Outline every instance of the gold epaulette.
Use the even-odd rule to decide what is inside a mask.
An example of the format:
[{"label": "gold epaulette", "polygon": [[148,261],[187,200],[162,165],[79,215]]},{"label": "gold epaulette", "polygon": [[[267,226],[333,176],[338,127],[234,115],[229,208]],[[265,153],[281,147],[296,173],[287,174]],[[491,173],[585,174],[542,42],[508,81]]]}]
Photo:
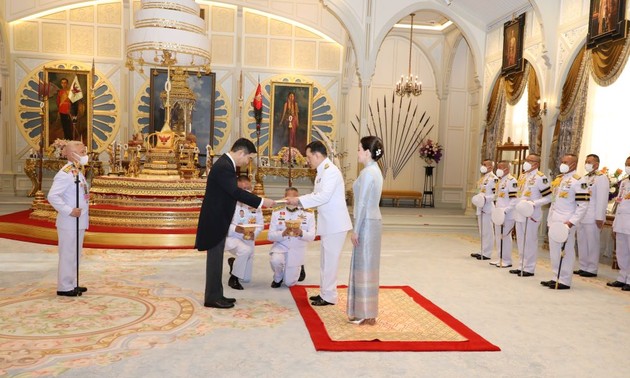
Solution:
[{"label": "gold epaulette", "polygon": [[599,176],[603,174],[601,171],[595,171],[594,175]]},{"label": "gold epaulette", "polygon": [[572,177],[576,179],[580,179],[582,177],[576,173],[574,173]]},{"label": "gold epaulette", "polygon": [[313,208],[309,208],[307,209],[303,209],[303,211],[311,213],[314,213],[314,209]]},{"label": "gold epaulette", "polygon": [[537,171],[537,175],[540,176],[544,176],[544,173],[540,171]]},{"label": "gold epaulette", "polygon": [[73,167],[72,165],[68,165],[63,168],[63,172],[68,173],[70,173]]},{"label": "gold epaulette", "polygon": [[557,179],[562,179],[564,175],[565,174],[559,174],[554,178]]}]

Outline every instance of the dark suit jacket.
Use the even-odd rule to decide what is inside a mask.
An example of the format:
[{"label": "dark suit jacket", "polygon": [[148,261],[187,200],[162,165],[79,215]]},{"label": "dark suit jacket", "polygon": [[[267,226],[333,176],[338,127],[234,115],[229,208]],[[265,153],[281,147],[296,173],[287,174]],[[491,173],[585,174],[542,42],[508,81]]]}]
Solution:
[{"label": "dark suit jacket", "polygon": [[217,245],[222,240],[226,238],[234,213],[237,200],[257,209],[263,199],[242,189],[237,186],[236,169],[229,157],[224,154],[215,162],[207,178],[207,185],[205,195],[202,204],[199,217],[195,248],[201,251],[207,250]]}]

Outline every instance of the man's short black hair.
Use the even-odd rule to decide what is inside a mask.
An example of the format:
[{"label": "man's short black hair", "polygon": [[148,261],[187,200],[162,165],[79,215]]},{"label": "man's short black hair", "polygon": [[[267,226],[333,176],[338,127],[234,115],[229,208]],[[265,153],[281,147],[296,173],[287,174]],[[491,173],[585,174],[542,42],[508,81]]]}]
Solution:
[{"label": "man's short black hair", "polygon": [[243,150],[248,154],[256,153],[257,151],[255,145],[249,140],[245,138],[240,138],[232,145],[231,152],[236,152],[240,150]]},{"label": "man's short black hair", "polygon": [[306,146],[306,150],[311,150],[311,153],[319,152],[322,156],[327,157],[327,150],[324,144],[320,141],[312,141]]}]

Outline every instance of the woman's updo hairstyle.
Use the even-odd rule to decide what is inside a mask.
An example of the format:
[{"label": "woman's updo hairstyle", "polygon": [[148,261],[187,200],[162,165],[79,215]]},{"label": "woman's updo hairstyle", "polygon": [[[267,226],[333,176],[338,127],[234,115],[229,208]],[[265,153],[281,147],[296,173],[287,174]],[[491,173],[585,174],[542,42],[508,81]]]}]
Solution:
[{"label": "woman's updo hairstyle", "polygon": [[384,153],[384,148],[382,140],[378,137],[374,136],[367,136],[362,138],[361,138],[360,142],[363,150],[369,150],[371,153],[371,157],[374,161],[378,161],[382,157]]}]

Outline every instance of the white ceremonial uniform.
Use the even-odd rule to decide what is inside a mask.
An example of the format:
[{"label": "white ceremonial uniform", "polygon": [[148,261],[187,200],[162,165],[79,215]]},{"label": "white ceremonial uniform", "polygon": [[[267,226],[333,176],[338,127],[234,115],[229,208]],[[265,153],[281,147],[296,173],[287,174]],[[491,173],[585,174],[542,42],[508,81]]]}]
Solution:
[{"label": "white ceremonial uniform", "polygon": [[605,221],[610,185],[608,177],[599,171],[592,171],[583,177],[588,183],[590,194],[590,199],[588,209],[584,217],[578,226],[577,233],[577,240],[579,260],[579,269],[593,274],[597,274],[599,265],[600,251],[600,241],[601,229],[597,227],[596,221]]},{"label": "white ceremonial uniform", "polygon": [[516,223],[517,239],[517,245],[519,253],[519,270],[529,273],[535,273],[539,245],[538,234],[540,223],[542,219],[542,206],[551,202],[551,191],[550,184],[546,176],[541,172],[537,170],[531,170],[533,171],[521,174],[517,182],[519,188],[518,197],[519,201],[531,201],[534,205],[534,210],[531,216],[526,219],[516,211],[514,215]]},{"label": "white ceremonial uniform", "polygon": [[[245,204],[237,202],[235,212],[226,239],[224,250],[235,256],[235,260],[233,264],[232,274],[245,282],[251,282],[255,242],[256,238],[264,228],[264,219],[261,209],[252,208]],[[253,239],[247,240],[244,239],[244,235],[235,231],[237,225],[244,225],[247,224],[256,224],[261,226],[255,228]]]},{"label": "white ceremonial uniform", "polygon": [[303,208],[312,208],[317,207],[317,235],[321,235],[320,286],[320,297],[330,303],[337,304],[337,274],[339,258],[348,231],[352,229],[352,224],[345,200],[345,186],[341,172],[327,157],[318,165],[313,192],[299,197],[299,201]]},{"label": "white ceremonial uniform", "polygon": [[[273,211],[268,232],[268,239],[274,243],[270,251],[270,262],[271,268],[274,273],[273,278],[274,282],[283,282],[288,287],[295,285],[298,281],[302,265],[304,264],[305,256],[308,243],[314,240],[316,228],[315,220],[313,212],[297,208],[293,210],[283,207]],[[301,219],[301,224],[302,236],[298,237],[286,236],[282,235],[286,228],[285,221]]]},{"label": "white ceremonial uniform", "polygon": [[517,180],[511,174],[507,174],[500,179],[498,183],[498,187],[496,191],[496,199],[495,204],[496,208],[503,209],[505,216],[503,225],[495,225],[496,244],[498,253],[498,257],[499,261],[498,266],[508,267],[512,265],[512,231],[515,225],[514,215],[516,203],[519,201],[517,197],[518,189]]},{"label": "white ceremonial uniform", "polygon": [[[547,222],[549,227],[555,222],[564,223],[568,221],[572,223],[566,243],[564,243],[564,254],[558,282],[565,285],[570,286],[572,281],[573,273],[573,267],[575,259],[575,238],[577,226],[588,210],[589,202],[589,191],[587,181],[580,177],[574,170],[570,172],[557,176],[552,185],[552,203],[550,208]],[[559,265],[563,246],[563,243],[558,243],[549,238],[550,259],[554,282],[558,276]]]},{"label": "white ceremonial uniform", "polygon": [[627,178],[620,182],[619,193],[617,199],[618,203],[613,224],[613,230],[616,234],[616,256],[619,267],[618,281],[626,284],[630,284],[630,180]]},{"label": "white ceremonial uniform", "polygon": [[494,173],[491,171],[483,175],[478,182],[478,191],[483,194],[485,198],[485,202],[483,206],[477,208],[476,214],[478,217],[478,224],[480,235],[482,249],[480,253],[484,258],[489,259],[492,254],[494,242],[494,227],[491,216],[494,205],[495,192],[498,179]]},{"label": "white ceremonial uniform", "polygon": [[47,197],[49,203],[54,207],[57,212],[56,224],[58,236],[58,248],[59,258],[57,291],[70,291],[75,289],[77,285],[77,218],[70,215],[73,209],[77,207],[77,186],[75,180],[78,174],[79,182],[78,197],[81,214],[78,219],[79,256],[81,255],[85,231],[89,224],[89,188],[85,178],[78,168],[77,169],[73,163],[69,162],[55,175],[53,183]]}]

